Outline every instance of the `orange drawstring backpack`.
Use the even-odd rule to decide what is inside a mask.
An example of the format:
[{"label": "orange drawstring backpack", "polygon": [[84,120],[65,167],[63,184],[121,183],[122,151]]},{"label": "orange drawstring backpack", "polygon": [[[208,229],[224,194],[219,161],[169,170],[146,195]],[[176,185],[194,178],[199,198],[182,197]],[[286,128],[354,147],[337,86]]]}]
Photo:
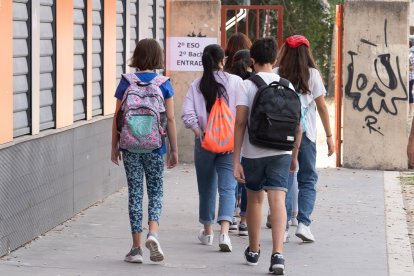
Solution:
[{"label": "orange drawstring backpack", "polygon": [[217,153],[222,153],[229,152],[233,151],[234,147],[234,127],[235,123],[234,118],[230,110],[225,101],[222,97],[217,97],[217,98],[210,112],[205,131],[205,135],[202,142],[202,147],[206,150]]}]

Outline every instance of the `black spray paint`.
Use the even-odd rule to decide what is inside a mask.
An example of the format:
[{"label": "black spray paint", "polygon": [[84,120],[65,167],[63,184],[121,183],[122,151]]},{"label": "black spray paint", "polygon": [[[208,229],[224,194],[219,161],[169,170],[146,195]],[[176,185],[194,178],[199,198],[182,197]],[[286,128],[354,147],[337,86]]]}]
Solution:
[{"label": "black spray paint", "polygon": [[[394,59],[390,53],[379,54],[373,62],[374,69],[376,74],[377,79],[369,79],[364,72],[358,73],[354,83],[354,78],[356,71],[354,60],[358,58],[358,54],[353,51],[348,51],[351,61],[347,67],[348,75],[348,79],[345,86],[345,95],[352,100],[353,108],[360,112],[367,110],[376,115],[369,115],[365,117],[365,125],[362,127],[367,129],[371,133],[383,134],[380,130],[381,128],[378,123],[378,118],[375,116],[384,112],[393,116],[398,115],[397,101],[407,101],[408,97],[406,87],[403,81],[398,57],[397,55]],[[387,20],[384,21],[384,42],[386,47],[388,47],[387,28]],[[373,47],[378,47],[377,43],[361,38],[360,42]],[[400,85],[404,93],[404,97],[393,96]],[[381,78],[379,73],[380,69],[384,69],[386,73],[387,78]],[[367,95],[365,102],[361,99],[363,95]],[[355,83],[356,91],[351,89]],[[374,102],[380,102],[380,104],[375,105]],[[395,59],[395,66],[392,64]]]}]

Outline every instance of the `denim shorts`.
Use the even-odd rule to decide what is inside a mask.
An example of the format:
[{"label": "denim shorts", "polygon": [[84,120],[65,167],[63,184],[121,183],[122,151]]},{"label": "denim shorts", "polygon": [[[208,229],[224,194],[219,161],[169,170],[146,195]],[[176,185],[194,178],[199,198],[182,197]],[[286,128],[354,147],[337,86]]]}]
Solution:
[{"label": "denim shorts", "polygon": [[253,159],[249,158],[242,158],[241,162],[244,171],[246,183],[245,182],[246,188],[252,191],[271,190],[281,190],[287,192],[289,172],[291,161],[291,154],[284,154],[282,155],[278,155]]}]

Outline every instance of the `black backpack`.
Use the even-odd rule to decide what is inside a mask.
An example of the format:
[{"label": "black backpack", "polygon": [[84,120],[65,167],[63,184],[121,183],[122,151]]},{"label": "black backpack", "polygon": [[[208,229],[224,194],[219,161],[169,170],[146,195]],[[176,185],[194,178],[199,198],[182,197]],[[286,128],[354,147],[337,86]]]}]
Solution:
[{"label": "black backpack", "polygon": [[293,149],[300,121],[301,111],[301,105],[299,96],[293,89],[289,88],[290,81],[282,78],[278,81],[268,84],[257,74],[249,78],[258,88],[251,108],[250,121],[248,128],[249,140],[251,144],[262,147],[288,151]]}]

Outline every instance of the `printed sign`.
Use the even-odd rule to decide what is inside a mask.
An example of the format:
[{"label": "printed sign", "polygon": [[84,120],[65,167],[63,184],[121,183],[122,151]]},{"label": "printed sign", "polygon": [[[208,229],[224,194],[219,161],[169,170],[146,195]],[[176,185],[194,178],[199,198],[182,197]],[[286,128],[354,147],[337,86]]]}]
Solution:
[{"label": "printed sign", "polygon": [[202,63],[201,59],[204,48],[208,45],[213,44],[217,44],[217,38],[213,37],[170,37],[170,56],[169,71],[203,71]]}]

